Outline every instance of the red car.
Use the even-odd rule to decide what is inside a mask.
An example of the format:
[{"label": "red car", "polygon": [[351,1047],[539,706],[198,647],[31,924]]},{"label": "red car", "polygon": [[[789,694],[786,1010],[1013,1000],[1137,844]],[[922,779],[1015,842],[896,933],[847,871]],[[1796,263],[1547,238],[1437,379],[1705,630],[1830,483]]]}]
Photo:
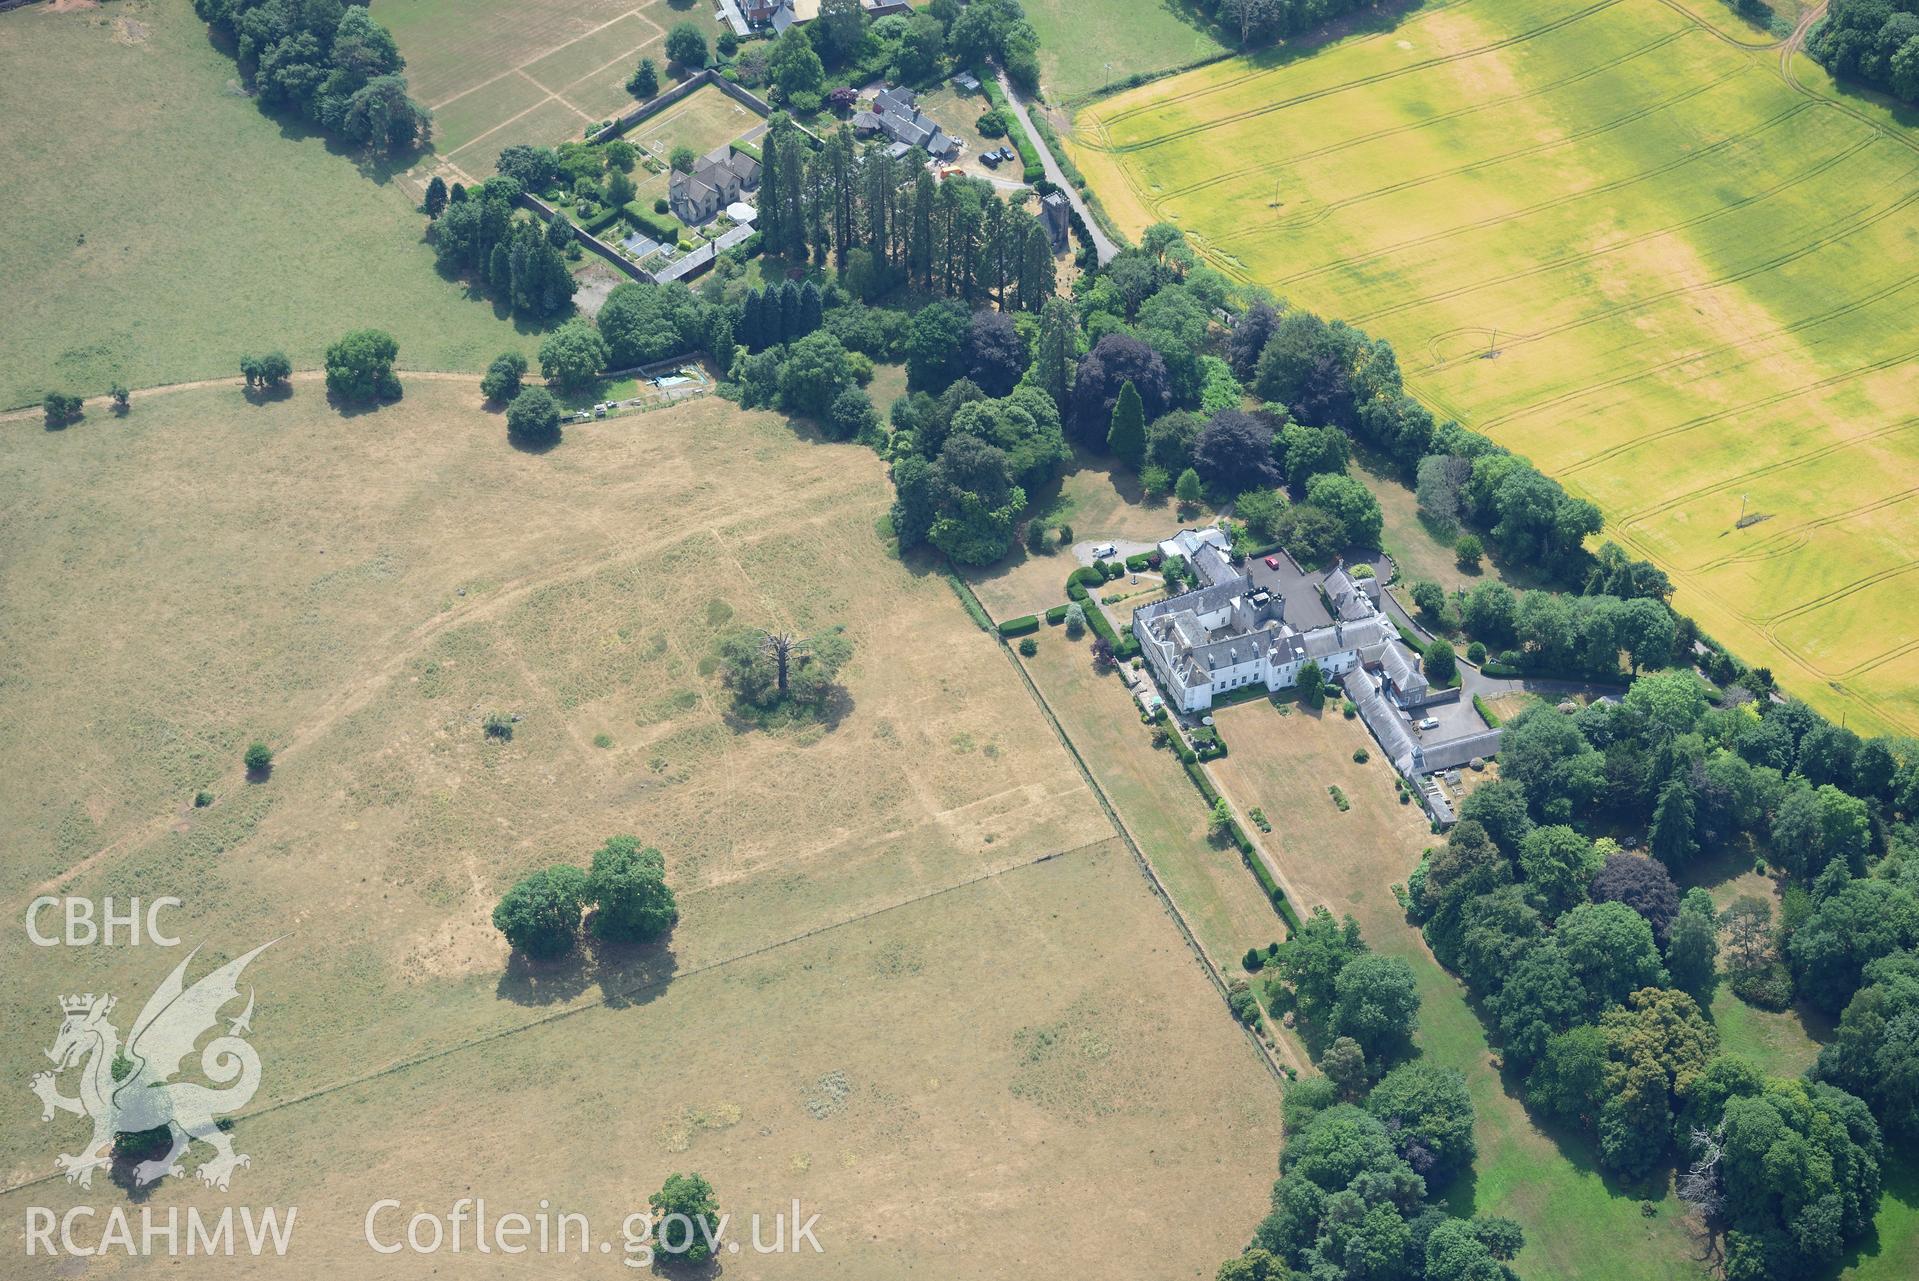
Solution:
[{"label": "red car", "polygon": [[1269,569],[1278,570],[1280,567],[1277,556],[1269,556],[1263,559],[1265,564]]}]

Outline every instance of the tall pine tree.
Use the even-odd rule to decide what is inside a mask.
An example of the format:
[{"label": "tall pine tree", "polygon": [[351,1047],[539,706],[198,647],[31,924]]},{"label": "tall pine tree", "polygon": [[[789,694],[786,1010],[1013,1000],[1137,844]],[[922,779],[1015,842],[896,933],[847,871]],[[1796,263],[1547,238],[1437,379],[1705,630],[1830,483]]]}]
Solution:
[{"label": "tall pine tree", "polygon": [[932,288],[935,258],[936,192],[934,180],[926,170],[919,168],[914,181],[910,230],[908,236],[907,263],[910,280],[922,289]]},{"label": "tall pine tree", "polygon": [[1043,304],[1034,370],[1035,382],[1052,398],[1063,419],[1069,416],[1072,382],[1078,359],[1076,322],[1071,306],[1063,299],[1052,297]]},{"label": "tall pine tree", "polygon": [[1031,219],[1026,233],[1021,260],[1018,299],[1021,309],[1031,312],[1040,312],[1057,290],[1057,277],[1050,237],[1037,219]]},{"label": "tall pine tree", "polygon": [[1654,810],[1649,839],[1652,854],[1670,869],[1677,870],[1689,863],[1698,851],[1695,829],[1696,808],[1691,786],[1685,779],[1676,777],[1669,781],[1661,792]]},{"label": "tall pine tree", "polygon": [[1109,449],[1136,472],[1143,466],[1146,442],[1143,403],[1130,378],[1123,384],[1116,402],[1107,437]]}]

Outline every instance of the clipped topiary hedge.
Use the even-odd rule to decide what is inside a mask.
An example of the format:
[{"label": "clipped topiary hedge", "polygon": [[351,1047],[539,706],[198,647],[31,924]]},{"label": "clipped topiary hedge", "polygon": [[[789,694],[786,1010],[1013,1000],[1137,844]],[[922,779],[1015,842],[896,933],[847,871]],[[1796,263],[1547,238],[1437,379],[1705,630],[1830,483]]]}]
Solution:
[{"label": "clipped topiary hedge", "polygon": [[684,225],[670,215],[657,214],[636,200],[624,206],[622,210],[638,229],[651,238],[669,244],[677,242],[685,232]]},{"label": "clipped topiary hedge", "polygon": [[1037,615],[1027,615],[1002,621],[998,626],[998,632],[1003,637],[1017,637],[1038,631],[1041,622]]},{"label": "clipped topiary hedge", "polygon": [[1063,604],[1052,607],[1045,612],[1044,619],[1050,625],[1059,625],[1063,623],[1068,612],[1069,606]]}]

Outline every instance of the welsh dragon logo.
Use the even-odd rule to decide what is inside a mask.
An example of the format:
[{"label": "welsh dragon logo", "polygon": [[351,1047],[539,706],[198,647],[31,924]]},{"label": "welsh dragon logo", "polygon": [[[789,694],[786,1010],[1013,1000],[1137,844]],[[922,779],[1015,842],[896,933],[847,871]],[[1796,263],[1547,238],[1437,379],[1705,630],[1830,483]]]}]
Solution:
[{"label": "welsh dragon logo", "polygon": [[[111,1163],[114,1136],[167,1129],[171,1148],[158,1158],[137,1163],[134,1173],[139,1186],[185,1170],[178,1162],[196,1139],[215,1148],[215,1157],[197,1168],[201,1181],[225,1191],[236,1167],[251,1165],[248,1156],[237,1153],[215,1117],[237,1111],[250,1101],[262,1080],[259,1055],[242,1035],[250,1030],[254,996],[249,988],[245,1009],[200,1051],[201,1070],[220,1089],[172,1080],[203,1034],[220,1024],[220,1011],[240,996],[238,977],[271,941],[209,973],[188,988],[184,975],[198,948],[176,967],[144,1005],[123,1048],[109,1016],[117,1003],[113,996],[87,994],[60,998],[63,1021],[48,1054],[56,1069],[36,1074],[29,1084],[43,1104],[42,1121],[51,1121],[58,1111],[92,1118],[92,1139],[78,1154],[57,1156],[56,1163],[68,1181],[90,1188],[93,1171]],[[77,1097],[61,1094],[57,1077],[76,1066],[80,1072]]]}]

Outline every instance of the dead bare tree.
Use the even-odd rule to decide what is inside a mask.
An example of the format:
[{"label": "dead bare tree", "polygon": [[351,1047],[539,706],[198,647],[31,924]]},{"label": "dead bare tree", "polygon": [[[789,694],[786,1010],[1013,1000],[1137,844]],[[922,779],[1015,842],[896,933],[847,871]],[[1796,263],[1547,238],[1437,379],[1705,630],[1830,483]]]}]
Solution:
[{"label": "dead bare tree", "polygon": [[761,642],[762,649],[775,660],[777,689],[782,694],[789,692],[789,675],[793,658],[810,648],[811,642],[788,633],[778,632],[768,632]]},{"label": "dead bare tree", "polygon": [[1723,1186],[1718,1166],[1724,1153],[1716,1131],[1695,1127],[1690,1136],[1693,1159],[1686,1173],[1678,1179],[1677,1192],[1680,1199],[1695,1208],[1708,1223],[1714,1223],[1723,1207]]}]

